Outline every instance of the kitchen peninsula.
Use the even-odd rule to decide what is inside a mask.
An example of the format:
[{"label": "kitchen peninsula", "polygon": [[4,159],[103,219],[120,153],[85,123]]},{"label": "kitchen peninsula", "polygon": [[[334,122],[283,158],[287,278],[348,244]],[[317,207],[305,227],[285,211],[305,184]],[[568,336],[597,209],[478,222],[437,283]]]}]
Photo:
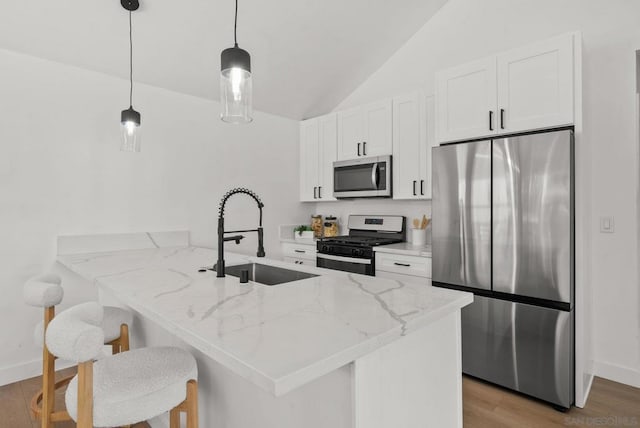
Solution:
[{"label": "kitchen peninsula", "polygon": [[[200,391],[200,427],[325,428],[462,427],[460,309],[472,302],[472,294],[431,287],[428,281],[411,283],[302,266],[294,269],[319,276],[272,286],[252,282],[241,284],[236,276],[217,278],[215,272],[198,270],[216,260],[216,251],[193,246],[159,247],[151,248],[81,253],[70,251],[60,253],[58,260],[68,274],[98,287],[102,299],[130,308],[137,315],[132,332],[132,346],[171,344],[189,349],[198,359]],[[227,266],[250,262],[291,269],[291,264],[227,253]],[[150,421],[154,428],[165,425],[163,418]]]}]

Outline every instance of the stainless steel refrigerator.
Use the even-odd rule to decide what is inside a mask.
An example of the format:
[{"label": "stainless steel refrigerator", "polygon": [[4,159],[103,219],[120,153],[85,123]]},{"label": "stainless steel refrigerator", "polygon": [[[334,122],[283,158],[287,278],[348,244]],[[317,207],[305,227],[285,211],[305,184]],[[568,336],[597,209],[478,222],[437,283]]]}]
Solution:
[{"label": "stainless steel refrigerator", "polygon": [[569,408],[574,401],[574,235],[573,132],[569,129],[497,139],[439,146],[433,149],[433,199],[432,203],[433,285],[474,292],[474,302],[462,310],[462,372],[549,402],[560,408]]}]

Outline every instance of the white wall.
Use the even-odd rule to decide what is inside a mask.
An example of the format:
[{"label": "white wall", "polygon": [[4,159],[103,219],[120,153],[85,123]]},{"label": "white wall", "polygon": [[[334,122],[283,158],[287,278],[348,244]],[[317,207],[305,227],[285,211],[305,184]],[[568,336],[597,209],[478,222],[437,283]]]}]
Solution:
[{"label": "white wall", "polygon": [[[22,301],[22,284],[29,277],[49,269],[54,262],[56,235],[174,230],[191,230],[194,245],[214,246],[218,203],[225,191],[235,186],[245,186],[257,192],[264,200],[265,245],[268,257],[280,257],[280,246],[277,239],[277,224],[297,222],[308,217],[311,210],[298,202],[298,122],[256,112],[254,122],[246,126],[233,126],[220,122],[218,103],[143,85],[135,85],[134,105],[142,114],[143,138],[142,152],[138,154],[119,152],[119,114],[128,104],[128,81],[7,51],[0,50],[0,257],[3,267],[0,273],[0,384],[38,373],[39,350],[33,345],[32,332],[42,310],[26,307]],[[248,197],[237,195],[227,205],[227,227],[257,226],[257,209]],[[70,284],[64,306],[92,296],[93,292],[77,290]],[[229,245],[236,252],[255,253],[256,237],[252,233],[241,246]],[[212,84],[216,84],[216,72],[211,71]]]},{"label": "white wall", "polygon": [[[615,380],[640,386],[640,299],[638,288],[637,207],[636,202],[638,161],[635,117],[635,50],[640,48],[640,2],[633,0],[482,0],[450,0],[426,25],[337,108],[341,109],[377,99],[418,89],[434,93],[434,71],[569,31],[581,30],[583,37],[584,137],[580,142],[591,150],[591,164],[578,166],[592,170],[590,186],[591,218],[588,231],[591,242],[591,274],[594,332],[589,340],[593,340],[596,373]],[[601,216],[615,216],[615,234],[599,234],[599,220]]]}]

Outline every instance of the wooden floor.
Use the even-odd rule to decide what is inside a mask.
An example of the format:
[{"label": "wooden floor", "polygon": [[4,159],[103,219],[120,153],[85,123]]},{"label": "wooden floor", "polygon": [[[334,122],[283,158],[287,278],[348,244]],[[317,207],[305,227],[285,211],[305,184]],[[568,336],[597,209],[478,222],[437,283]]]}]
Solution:
[{"label": "wooden floor", "polygon": [[[631,387],[600,378],[595,378],[587,406],[583,409],[573,408],[566,413],[557,412],[549,405],[469,377],[463,377],[464,410],[464,428],[539,427],[580,427],[607,426],[640,427],[640,389]],[[31,379],[0,387],[0,428],[39,428],[38,422],[32,420],[29,413],[29,404],[32,396],[40,387],[41,377]],[[56,408],[62,409],[64,405],[64,391],[58,391],[56,399]],[[74,428],[75,424],[71,422],[57,423],[54,428]],[[58,377],[73,373],[75,369],[59,371]],[[149,428],[148,424],[140,423],[133,428]]]},{"label": "wooden floor", "polygon": [[549,405],[469,377],[463,377],[464,407],[464,428],[539,427],[625,427],[640,427],[640,389],[635,388],[600,378],[595,378],[585,409],[573,408],[565,413],[556,411]]},{"label": "wooden floor", "polygon": [[[0,428],[40,428],[39,423],[31,418],[29,408],[32,397],[41,387],[41,377],[37,377],[0,387]],[[64,409],[64,391],[57,391],[56,398],[56,410]],[[56,423],[54,428],[75,428],[77,424],[70,422],[64,422]],[[56,376],[57,379],[67,375],[75,374],[75,368],[59,371]],[[147,423],[133,425],[133,428],[150,428]]]}]

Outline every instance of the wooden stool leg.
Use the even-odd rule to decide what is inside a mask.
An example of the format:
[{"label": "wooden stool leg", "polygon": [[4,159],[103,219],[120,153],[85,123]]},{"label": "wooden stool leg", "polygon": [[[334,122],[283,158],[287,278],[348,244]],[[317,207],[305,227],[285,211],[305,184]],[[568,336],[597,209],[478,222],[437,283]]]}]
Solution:
[{"label": "wooden stool leg", "polygon": [[130,347],[129,340],[129,332],[128,325],[126,324],[122,324],[120,328],[120,337],[119,341],[120,345],[120,352],[122,352],[129,351]]},{"label": "wooden stool leg", "polygon": [[187,384],[187,428],[198,428],[198,389],[196,380],[190,380]]},{"label": "wooden stool leg", "polygon": [[[51,415],[54,411],[55,393],[55,357],[49,352],[43,336],[43,393],[41,419],[41,428],[52,428],[53,424],[51,420]],[[55,316],[55,307],[47,307],[44,312],[44,331],[46,334],[46,330],[50,322]]]},{"label": "wooden stool leg", "polygon": [[77,428],[93,428],[93,362],[92,360],[78,364],[78,401]]},{"label": "wooden stool leg", "polygon": [[180,412],[178,408],[176,407],[170,411],[170,428],[180,428]]}]

